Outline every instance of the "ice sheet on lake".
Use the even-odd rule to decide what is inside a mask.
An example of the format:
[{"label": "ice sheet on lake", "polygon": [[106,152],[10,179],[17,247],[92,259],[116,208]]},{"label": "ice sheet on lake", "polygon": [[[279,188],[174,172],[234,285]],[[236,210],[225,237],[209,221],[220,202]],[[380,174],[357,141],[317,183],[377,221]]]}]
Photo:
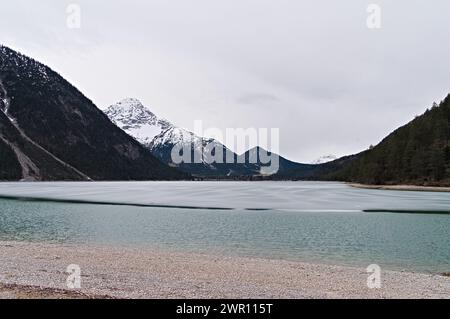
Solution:
[{"label": "ice sheet on lake", "polygon": [[205,208],[256,209],[269,209],[307,211],[352,211],[377,210],[450,211],[450,193],[417,192],[357,189],[341,183],[315,182],[46,182],[42,183],[0,183],[0,196],[105,203]]}]

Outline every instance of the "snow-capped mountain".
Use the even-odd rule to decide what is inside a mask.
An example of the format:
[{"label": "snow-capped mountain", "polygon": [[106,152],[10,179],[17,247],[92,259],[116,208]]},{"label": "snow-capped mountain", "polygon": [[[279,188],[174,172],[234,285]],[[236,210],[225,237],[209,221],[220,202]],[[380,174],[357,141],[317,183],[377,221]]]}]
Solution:
[{"label": "snow-capped mountain", "polygon": [[[188,147],[201,152],[204,147],[211,143],[219,147],[224,146],[212,139],[207,139],[200,137],[185,129],[175,126],[167,120],[158,117],[147,108],[137,99],[127,98],[109,107],[105,112],[112,122],[151,150],[159,153],[161,148],[172,147],[176,145],[188,145]],[[167,158],[167,161],[171,160]]]},{"label": "snow-capped mountain", "polygon": [[334,155],[331,154],[329,155],[322,156],[317,159],[310,164],[316,165],[328,163],[334,161],[338,159],[338,157]]},{"label": "snow-capped mountain", "polygon": [[149,110],[137,99],[127,98],[109,107],[104,113],[111,119],[111,121],[142,144],[149,147],[155,137],[159,135],[163,132],[174,127],[171,123],[163,119],[159,118]]},{"label": "snow-capped mountain", "polygon": [[[105,113],[115,124],[150,150],[152,154],[163,162],[190,174],[205,177],[236,177],[262,175],[271,175],[269,166],[261,162],[256,154],[262,149],[258,147],[252,149],[243,154],[238,155],[216,140],[199,136],[185,129],[176,126],[164,119],[159,118],[147,108],[138,100],[128,98],[108,108]],[[292,162],[278,155],[279,172],[285,172],[290,170],[310,166]],[[191,162],[176,162],[172,157],[172,153],[175,147],[179,150],[183,149],[182,154],[187,150]],[[228,159],[234,159],[231,164]],[[256,162],[249,158],[258,159]],[[218,162],[218,157],[223,159]]]},{"label": "snow-capped mountain", "polygon": [[[158,117],[142,104],[139,100],[135,99],[127,98],[111,106],[104,112],[111,120],[116,125],[149,149],[157,157],[162,161],[172,166],[176,166],[185,171],[195,174],[208,176],[225,175],[224,176],[254,174],[256,169],[252,167],[251,173],[247,167],[231,167],[235,164],[226,164],[226,156],[233,156],[233,158],[238,158],[235,154],[219,142],[213,139],[200,137],[185,129],[177,127],[168,121]],[[182,149],[187,149],[191,151],[191,155],[192,163],[173,164],[172,151],[175,147]],[[223,163],[214,163],[212,154],[215,154],[216,150],[221,150],[224,155]],[[199,160],[194,162],[194,158]]]}]

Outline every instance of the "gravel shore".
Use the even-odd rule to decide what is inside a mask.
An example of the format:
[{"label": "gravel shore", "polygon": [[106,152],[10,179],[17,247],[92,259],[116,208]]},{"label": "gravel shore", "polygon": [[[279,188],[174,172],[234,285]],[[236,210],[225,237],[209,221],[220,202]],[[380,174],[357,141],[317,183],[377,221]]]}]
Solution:
[{"label": "gravel shore", "polygon": [[407,185],[372,185],[352,183],[349,183],[348,185],[355,188],[370,189],[386,190],[409,191],[435,192],[450,192],[450,187],[425,186]]},{"label": "gravel shore", "polygon": [[[111,247],[99,247],[10,242],[0,242],[0,298],[443,298],[450,299],[450,278],[446,276],[403,272],[382,271],[381,276],[382,284],[380,289],[368,289],[367,284],[368,275],[364,268],[360,268],[243,257],[227,257],[211,255],[154,250]],[[73,264],[79,265],[81,269],[81,289],[71,290],[67,288],[67,266]]]}]

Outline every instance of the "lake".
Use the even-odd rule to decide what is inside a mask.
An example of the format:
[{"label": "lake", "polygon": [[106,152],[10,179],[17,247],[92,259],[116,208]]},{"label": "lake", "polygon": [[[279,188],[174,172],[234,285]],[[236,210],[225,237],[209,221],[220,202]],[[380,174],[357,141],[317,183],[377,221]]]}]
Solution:
[{"label": "lake", "polygon": [[98,182],[88,183],[56,182],[52,183],[0,183],[0,234],[0,240],[142,247],[206,253],[228,256],[237,255],[349,265],[367,266],[374,263],[389,269],[400,269],[425,272],[450,272],[450,193],[396,191],[357,189],[341,183],[309,182]]}]

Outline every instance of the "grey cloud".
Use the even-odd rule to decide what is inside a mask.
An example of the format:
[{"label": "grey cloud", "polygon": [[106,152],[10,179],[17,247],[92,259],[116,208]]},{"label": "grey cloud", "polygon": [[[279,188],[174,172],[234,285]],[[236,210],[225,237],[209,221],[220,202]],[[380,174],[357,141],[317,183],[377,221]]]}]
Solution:
[{"label": "grey cloud", "polygon": [[254,104],[260,104],[280,102],[282,100],[276,96],[271,94],[263,93],[248,93],[250,94],[245,94],[240,96],[237,100],[238,103],[245,104],[253,105]]}]

